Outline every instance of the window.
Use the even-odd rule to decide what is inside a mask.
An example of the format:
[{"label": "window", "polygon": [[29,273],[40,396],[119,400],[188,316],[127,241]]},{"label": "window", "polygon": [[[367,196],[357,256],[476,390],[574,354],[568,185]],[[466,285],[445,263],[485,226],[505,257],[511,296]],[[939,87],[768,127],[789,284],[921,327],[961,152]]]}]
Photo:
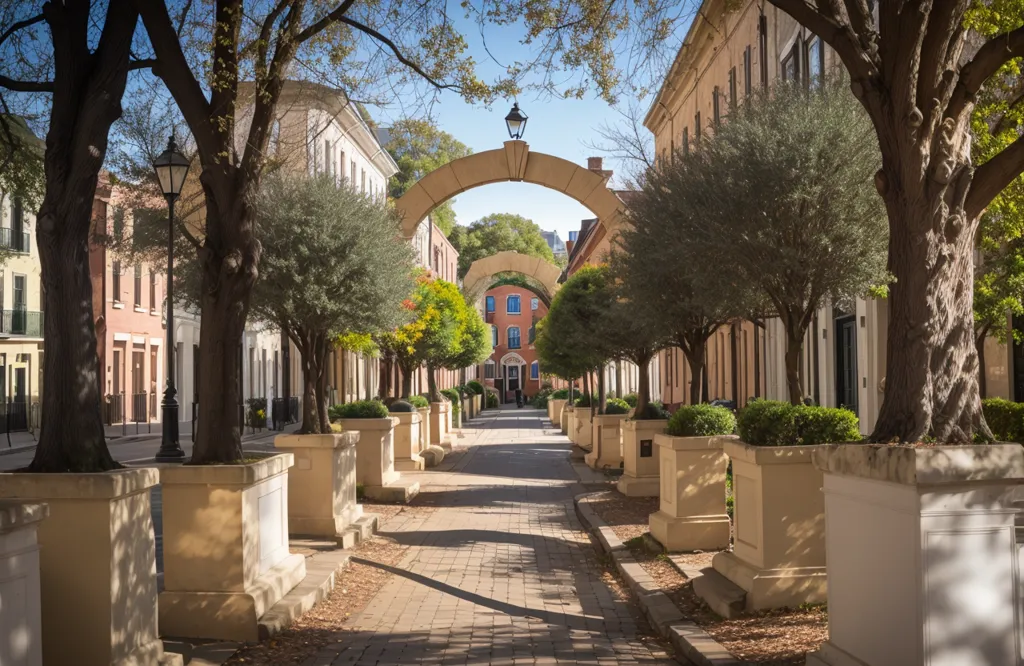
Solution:
[{"label": "window", "polygon": [[768,84],[768,68],[767,47],[768,43],[767,26],[767,17],[762,13],[759,18],[758,34],[759,38],[759,53],[760,75],[760,80],[762,88],[767,88]]},{"label": "window", "polygon": [[729,87],[728,96],[729,94],[728,104],[730,109],[735,108],[738,99],[737,88],[737,75],[736,68],[734,67],[730,69],[729,76],[729,81],[728,85]]},{"label": "window", "polygon": [[365,194],[367,190],[366,175],[365,170],[361,170],[361,192]]},{"label": "window", "polygon": [[509,349],[521,349],[520,329],[516,326],[512,326],[507,329],[507,340]]},{"label": "window", "polygon": [[520,295],[508,295],[506,302],[506,312],[509,314],[520,314],[521,310]]},{"label": "window", "polygon": [[491,326],[492,332],[492,348],[498,346],[499,342],[499,337],[498,330],[497,326],[493,325]]},{"label": "window", "polygon": [[495,379],[495,369],[496,365],[494,361],[489,359],[485,362],[484,373],[484,379]]},{"label": "window", "polygon": [[157,308],[156,283],[156,274],[151,268],[150,277],[149,289],[150,309],[155,312]]},{"label": "window", "polygon": [[345,178],[344,173],[344,169],[346,162],[346,155],[344,150],[339,150],[339,157],[337,178],[339,182],[343,181]]},{"label": "window", "polygon": [[694,140],[699,143],[701,136],[701,113],[698,111],[695,115],[695,125]]},{"label": "window", "polygon": [[715,86],[713,90],[713,97],[712,101],[713,111],[713,123],[717,126],[720,122],[720,103],[721,93],[719,87]]},{"label": "window", "polygon": [[334,154],[333,148],[328,140],[324,140],[324,154],[325,156],[324,173],[331,176],[333,168]]},{"label": "window", "polygon": [[136,264],[134,274],[134,306],[137,308],[141,308],[142,298],[142,269],[141,264]]},{"label": "window", "polygon": [[682,137],[682,147],[684,155],[688,155],[690,151],[690,145],[688,128],[684,126]]},{"label": "window", "polygon": [[485,300],[486,302],[486,312],[491,313],[495,312],[495,300],[494,296],[487,296]]},{"label": "window", "polygon": [[531,310],[535,311],[538,310],[539,306],[539,299],[537,298],[531,298]]},{"label": "window", "polygon": [[350,186],[354,188],[355,187],[357,171],[356,162],[353,160],[351,160],[350,165]]},{"label": "window", "polygon": [[125,222],[125,212],[123,208],[119,206],[116,206],[113,211],[112,221],[113,229],[113,235],[115,240],[123,240]]},{"label": "window", "polygon": [[749,97],[752,91],[752,48],[748,45],[744,52],[744,60],[743,64],[744,74],[744,91],[745,97]]},{"label": "window", "polygon": [[114,261],[112,265],[112,298],[114,302],[121,302],[121,297],[120,278],[121,272],[120,261]]},{"label": "window", "polygon": [[783,80],[789,82],[799,81],[800,74],[799,59],[799,40],[782,61],[781,70]]},{"label": "window", "polygon": [[539,361],[535,361],[531,364],[530,373],[530,379],[535,380],[539,379]]},{"label": "window", "polygon": [[807,73],[807,82],[810,87],[816,88],[821,85],[821,80],[824,67],[824,50],[822,40],[814,35],[807,43],[806,53]]}]

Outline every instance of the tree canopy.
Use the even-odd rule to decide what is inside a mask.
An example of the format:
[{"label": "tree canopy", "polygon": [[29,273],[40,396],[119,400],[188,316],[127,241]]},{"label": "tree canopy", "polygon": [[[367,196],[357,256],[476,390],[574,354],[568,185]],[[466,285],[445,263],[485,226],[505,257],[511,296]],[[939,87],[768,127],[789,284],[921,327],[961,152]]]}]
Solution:
[{"label": "tree canopy", "polygon": [[[389,195],[397,199],[422,178],[438,168],[455,160],[472,154],[472,150],[449,133],[439,130],[431,120],[407,118],[396,122],[388,131],[388,141],[385,147],[397,163],[400,171],[390,179]],[[456,216],[453,206],[455,199],[449,199],[438,206],[431,214],[432,221],[449,237],[456,225]]]},{"label": "tree canopy", "polygon": [[540,227],[533,221],[516,214],[502,213],[494,213],[479,219],[466,227],[456,226],[448,238],[459,253],[459,277],[466,275],[473,261],[505,251],[512,251],[541,258],[551,263],[555,261],[551,249],[542,235]]}]

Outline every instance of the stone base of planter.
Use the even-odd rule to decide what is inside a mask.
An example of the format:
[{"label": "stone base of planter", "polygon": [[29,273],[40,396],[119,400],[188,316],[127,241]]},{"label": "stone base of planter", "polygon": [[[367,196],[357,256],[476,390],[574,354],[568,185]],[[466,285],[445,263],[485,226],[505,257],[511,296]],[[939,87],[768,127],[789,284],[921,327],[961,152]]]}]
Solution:
[{"label": "stone base of planter", "polygon": [[39,524],[49,514],[47,505],[1,500],[0,506],[0,624],[0,664],[16,666],[40,666],[42,662],[40,574],[39,548],[37,535]]},{"label": "stone base of planter", "polygon": [[650,514],[649,523],[651,535],[669,551],[703,551],[716,550],[728,545],[730,537],[731,523],[728,515],[674,517],[662,511]]},{"label": "stone base of planter", "polygon": [[826,567],[781,568],[777,569],[760,569],[740,559],[733,552],[722,552],[715,555],[712,561],[714,570],[746,592],[745,609],[749,611],[786,607],[797,607],[805,603],[825,603],[827,599],[827,584]]},{"label": "stone base of planter", "polygon": [[573,410],[570,406],[567,405],[562,408],[558,423],[562,435],[568,435],[570,431],[569,427],[570,417]]},{"label": "stone base of planter", "polygon": [[443,445],[450,431],[451,415],[451,404],[446,402],[431,402],[430,407],[429,430],[431,444]]},{"label": "stone base of planter", "polygon": [[404,503],[408,502],[419,493],[419,482],[401,478],[395,478],[397,479],[393,482],[383,486],[364,486],[364,493],[366,497],[372,499],[383,502]]},{"label": "stone base of planter", "polygon": [[605,468],[618,469],[622,467],[623,460],[620,433],[620,426],[627,415],[597,415],[592,417],[592,452],[585,457],[585,461],[591,468],[600,470]]},{"label": "stone base of planter", "polygon": [[421,429],[423,420],[420,414],[415,411],[391,413],[393,417],[397,419],[394,432],[394,454],[395,458],[394,465],[395,469],[401,471],[419,471],[425,468],[424,462],[419,454],[421,450]]},{"label": "stone base of planter", "polygon": [[[47,503],[50,516],[38,524],[43,660],[45,664],[87,666],[166,663],[157,628],[157,591],[154,530],[151,515],[150,489],[159,482],[159,472],[153,468],[135,468],[102,473],[62,474],[0,474],[0,498]],[[9,603],[5,593],[2,606]]]},{"label": "stone base of planter", "polygon": [[593,447],[593,434],[591,409],[589,407],[581,409],[574,410],[573,424],[574,436],[569,437],[575,444],[586,451],[592,451]]},{"label": "stone base of planter", "polygon": [[616,484],[616,489],[621,493],[629,497],[658,497],[660,490],[660,480],[658,476],[650,477],[641,477],[631,476],[624,473],[619,479]]},{"label": "stone base of planter", "polygon": [[421,471],[426,468],[426,464],[423,458],[420,454],[415,454],[408,458],[396,459],[395,464],[395,469],[401,472],[410,471]]},{"label": "stone base of planter", "polygon": [[274,441],[275,448],[289,451],[295,456],[295,464],[289,471],[288,497],[289,531],[293,534],[333,537],[343,534],[362,514],[362,506],[356,502],[356,455],[357,433],[348,432],[339,434],[309,435],[278,435]]}]

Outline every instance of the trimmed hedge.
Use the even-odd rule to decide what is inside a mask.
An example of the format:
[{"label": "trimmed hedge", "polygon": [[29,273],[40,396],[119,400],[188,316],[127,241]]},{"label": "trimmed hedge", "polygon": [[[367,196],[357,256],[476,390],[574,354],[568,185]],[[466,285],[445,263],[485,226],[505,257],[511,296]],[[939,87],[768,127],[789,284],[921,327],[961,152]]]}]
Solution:
[{"label": "trimmed hedge", "polygon": [[476,380],[472,380],[465,385],[474,393],[478,395],[483,395],[485,391],[484,387],[481,382]]},{"label": "trimmed hedge", "polygon": [[566,400],[568,399],[568,389],[559,389],[553,391],[549,397],[549,399]]},{"label": "trimmed hedge", "polygon": [[592,394],[590,395],[585,394],[581,394],[573,402],[574,406],[583,407],[588,407],[592,406],[592,404],[597,402],[597,396]]},{"label": "trimmed hedge", "polygon": [[1024,443],[1024,403],[1019,403],[999,398],[989,398],[982,400],[984,418],[997,441]]},{"label": "trimmed hedge", "polygon": [[417,409],[409,402],[401,400],[392,403],[388,408],[390,413],[411,413]]},{"label": "trimmed hedge", "polygon": [[699,404],[690,406],[683,406],[674,413],[667,424],[667,434],[678,437],[703,437],[732,434],[736,427],[736,419],[733,413],[725,407],[706,404]]},{"label": "trimmed hedge", "polygon": [[388,407],[378,400],[362,400],[333,406],[329,410],[329,416],[331,420],[355,418],[359,419],[366,418],[389,418],[389,412]]},{"label": "trimmed hedge", "polygon": [[412,395],[408,400],[408,402],[418,409],[428,407],[430,406],[429,400],[425,397],[420,395]]},{"label": "trimmed hedge", "polygon": [[670,418],[670,414],[665,408],[662,402],[658,401],[652,401],[648,403],[646,411],[642,414],[635,413],[632,420],[662,420]]},{"label": "trimmed hedge", "polygon": [[631,407],[625,400],[616,398],[609,398],[606,402],[605,414],[609,415],[628,414]]},{"label": "trimmed hedge", "polygon": [[829,443],[858,442],[862,440],[857,416],[851,411],[843,408],[797,405],[779,401],[757,400],[748,404],[739,414],[738,423],[739,437],[748,444],[758,446],[779,446],[812,445]]},{"label": "trimmed hedge", "polygon": [[631,408],[635,408],[638,402],[638,395],[635,393],[628,393],[622,398]]}]

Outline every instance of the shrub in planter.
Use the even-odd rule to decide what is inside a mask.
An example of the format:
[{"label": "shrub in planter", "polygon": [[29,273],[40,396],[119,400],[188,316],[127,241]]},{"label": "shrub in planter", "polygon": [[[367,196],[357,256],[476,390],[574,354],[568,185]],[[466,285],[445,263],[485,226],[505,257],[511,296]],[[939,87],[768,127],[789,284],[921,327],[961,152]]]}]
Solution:
[{"label": "shrub in planter", "polygon": [[467,383],[467,387],[474,393],[478,395],[484,395],[484,387],[478,380],[472,380]]},{"label": "shrub in planter", "polygon": [[861,441],[859,422],[855,414],[848,409],[801,405],[794,406],[786,402],[759,400],[749,404],[739,415],[738,424],[740,438],[748,444],[756,446],[788,446]]},{"label": "shrub in planter", "polygon": [[539,409],[547,409],[548,400],[551,398],[553,392],[551,388],[543,388],[530,400],[530,405]]},{"label": "shrub in planter", "polygon": [[732,434],[736,426],[736,419],[732,412],[724,407],[705,404],[684,406],[675,412],[669,420],[667,427],[667,434],[676,437],[700,437]]},{"label": "shrub in planter", "polygon": [[636,407],[638,401],[638,397],[636,393],[629,393],[624,395],[622,399],[632,408]]},{"label": "shrub in planter", "polygon": [[329,410],[329,416],[331,420],[340,419],[346,419],[387,418],[389,415],[389,409],[379,400],[363,400],[333,406]]},{"label": "shrub in planter", "polygon": [[549,397],[549,399],[566,400],[568,399],[568,389],[559,389],[554,391],[553,391]]},{"label": "shrub in planter", "polygon": [[388,408],[389,412],[394,413],[409,413],[417,410],[411,402],[400,400],[392,403]]},{"label": "shrub in planter", "polygon": [[642,414],[634,414],[633,419],[636,420],[662,420],[670,418],[670,415],[663,405],[660,401],[652,401],[648,403],[646,411]]},{"label": "shrub in planter", "polygon": [[597,396],[592,394],[588,395],[586,394],[582,394],[574,400],[573,404],[577,407],[589,407],[593,404],[597,402]]},{"label": "shrub in planter", "polygon": [[859,429],[859,420],[855,413],[845,408],[833,408],[801,405],[796,408],[798,435],[802,445],[812,445],[841,442],[858,442],[863,439]]},{"label": "shrub in planter", "polygon": [[262,429],[266,427],[267,402],[266,398],[251,398],[246,401],[246,415],[247,425],[252,428]]},{"label": "shrub in planter", "polygon": [[417,409],[426,408],[430,406],[429,400],[425,397],[420,395],[413,395],[407,401]]},{"label": "shrub in planter", "polygon": [[1024,403],[1018,403],[1000,398],[991,398],[982,400],[983,413],[986,421],[990,428],[994,437],[1000,441],[1024,443]]},{"label": "shrub in planter", "polygon": [[498,398],[496,394],[489,391],[486,395],[486,408],[497,408],[499,405]]},{"label": "shrub in planter", "polygon": [[611,398],[606,401],[605,415],[611,415],[628,414],[631,407],[625,400],[616,398]]},{"label": "shrub in planter", "polygon": [[451,410],[453,415],[458,414],[461,408],[461,397],[456,389],[445,389],[440,392],[451,404]]}]

